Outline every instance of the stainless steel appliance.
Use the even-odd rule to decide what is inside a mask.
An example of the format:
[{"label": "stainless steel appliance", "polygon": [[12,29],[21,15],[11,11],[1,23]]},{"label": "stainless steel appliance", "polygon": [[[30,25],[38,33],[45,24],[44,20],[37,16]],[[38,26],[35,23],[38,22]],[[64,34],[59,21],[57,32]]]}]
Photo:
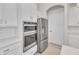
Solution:
[{"label": "stainless steel appliance", "polygon": [[36,45],[37,45],[37,23],[31,22],[24,22],[24,46],[23,51],[25,52],[29,49]]},{"label": "stainless steel appliance", "polygon": [[48,20],[44,18],[38,18],[37,21],[37,39],[38,37],[37,42],[37,51],[40,53],[44,51],[48,46]]}]

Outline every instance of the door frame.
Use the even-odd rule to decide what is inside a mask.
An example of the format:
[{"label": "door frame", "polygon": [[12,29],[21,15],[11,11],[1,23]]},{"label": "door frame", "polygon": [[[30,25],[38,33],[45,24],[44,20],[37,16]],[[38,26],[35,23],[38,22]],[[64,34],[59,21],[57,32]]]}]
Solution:
[{"label": "door frame", "polygon": [[[64,10],[64,28],[65,26],[65,6],[63,5],[54,5],[56,6],[52,6],[48,9],[47,10],[46,12],[47,16],[48,19],[48,12],[52,9],[54,9],[62,7]],[[62,40],[62,44],[64,44],[65,40],[65,33],[66,35],[65,31],[65,27],[64,29],[64,39]],[[48,31],[49,32],[49,28]],[[50,33],[48,33],[48,34],[49,34]],[[49,37],[48,36],[48,38],[49,38]]]}]

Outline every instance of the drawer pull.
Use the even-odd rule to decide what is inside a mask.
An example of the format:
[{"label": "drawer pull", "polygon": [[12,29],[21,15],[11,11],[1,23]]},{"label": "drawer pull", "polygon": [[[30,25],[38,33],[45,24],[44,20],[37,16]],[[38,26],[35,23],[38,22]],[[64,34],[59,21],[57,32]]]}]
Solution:
[{"label": "drawer pull", "polygon": [[9,51],[9,49],[5,49],[7,50],[4,50],[4,52]]}]

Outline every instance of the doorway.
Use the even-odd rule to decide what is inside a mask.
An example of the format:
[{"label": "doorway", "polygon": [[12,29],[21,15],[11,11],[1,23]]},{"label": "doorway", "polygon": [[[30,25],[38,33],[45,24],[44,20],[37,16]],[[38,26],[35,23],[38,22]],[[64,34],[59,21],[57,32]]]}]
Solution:
[{"label": "doorway", "polygon": [[54,44],[62,45],[63,44],[64,36],[64,6],[55,6],[51,8],[47,11],[48,20],[48,24],[49,34],[49,42],[56,43]]}]

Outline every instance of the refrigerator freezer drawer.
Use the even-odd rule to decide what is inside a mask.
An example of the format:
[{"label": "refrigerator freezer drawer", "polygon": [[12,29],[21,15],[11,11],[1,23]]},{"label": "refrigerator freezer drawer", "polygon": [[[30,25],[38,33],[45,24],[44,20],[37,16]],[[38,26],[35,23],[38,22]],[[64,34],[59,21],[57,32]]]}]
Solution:
[{"label": "refrigerator freezer drawer", "polygon": [[48,46],[48,40],[46,39],[47,40],[40,41],[40,43],[38,45],[38,52],[41,53],[44,51],[45,51],[45,50]]}]

